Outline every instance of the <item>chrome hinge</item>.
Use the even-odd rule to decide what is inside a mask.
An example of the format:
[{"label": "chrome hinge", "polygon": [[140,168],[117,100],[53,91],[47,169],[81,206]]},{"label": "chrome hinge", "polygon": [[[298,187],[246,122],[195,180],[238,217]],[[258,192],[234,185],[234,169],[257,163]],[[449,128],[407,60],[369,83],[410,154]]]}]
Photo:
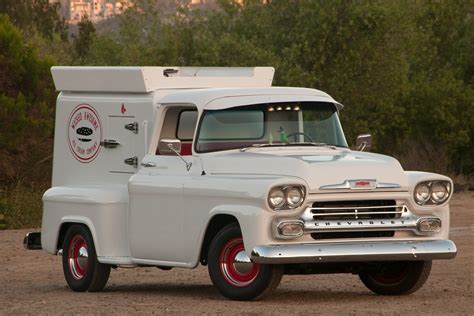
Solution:
[{"label": "chrome hinge", "polygon": [[138,166],[138,157],[136,156],[132,157],[131,157],[124,160],[124,163],[132,166],[135,168],[139,167]]},{"label": "chrome hinge", "polygon": [[99,144],[105,148],[115,148],[121,144],[118,141],[109,139],[105,139],[99,143]]},{"label": "chrome hinge", "polygon": [[131,131],[136,134],[138,134],[139,130],[139,126],[138,122],[133,122],[135,123],[131,123],[124,125],[124,128]]}]

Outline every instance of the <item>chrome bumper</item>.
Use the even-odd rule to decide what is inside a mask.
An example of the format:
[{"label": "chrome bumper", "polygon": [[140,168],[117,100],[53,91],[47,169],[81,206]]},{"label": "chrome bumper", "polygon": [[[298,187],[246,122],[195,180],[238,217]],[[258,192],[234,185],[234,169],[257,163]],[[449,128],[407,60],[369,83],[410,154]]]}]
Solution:
[{"label": "chrome bumper", "polygon": [[28,250],[40,250],[42,249],[41,242],[41,233],[39,232],[30,232],[29,234],[28,232],[24,238],[23,243],[24,248]]},{"label": "chrome bumper", "polygon": [[456,245],[450,240],[431,240],[427,241],[391,241],[348,243],[306,244],[272,245],[268,246],[257,246],[252,250],[251,257],[252,261],[264,264],[282,264],[305,263],[332,262],[354,262],[377,261],[394,261],[448,259],[454,258],[457,253]]}]

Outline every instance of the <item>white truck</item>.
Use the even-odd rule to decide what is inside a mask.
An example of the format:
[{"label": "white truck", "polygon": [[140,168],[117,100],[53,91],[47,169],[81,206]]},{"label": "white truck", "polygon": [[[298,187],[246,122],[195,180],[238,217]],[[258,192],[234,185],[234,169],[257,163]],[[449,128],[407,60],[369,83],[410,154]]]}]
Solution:
[{"label": "white truck", "polygon": [[61,254],[65,279],[73,291],[101,291],[106,285],[111,268],[153,266],[167,270],[173,267],[196,268],[199,264],[207,265],[212,282],[225,297],[237,300],[248,300],[261,298],[276,288],[284,274],[351,273],[359,275],[362,282],[375,293],[389,295],[409,294],[420,288],[429,276],[432,260],[454,258],[457,252],[455,244],[449,238],[449,205],[453,184],[448,177],[432,173],[405,171],[395,158],[362,151],[370,147],[370,135],[361,135],[357,141],[357,151],[348,147],[338,116],[343,106],[326,93],[313,89],[271,86],[275,69],[268,67],[240,68],[156,67],[52,67],[52,73],[59,95],[57,99],[52,187],[43,195],[44,208],[41,232],[29,233],[24,240],[26,249],[43,249],[50,254]]}]

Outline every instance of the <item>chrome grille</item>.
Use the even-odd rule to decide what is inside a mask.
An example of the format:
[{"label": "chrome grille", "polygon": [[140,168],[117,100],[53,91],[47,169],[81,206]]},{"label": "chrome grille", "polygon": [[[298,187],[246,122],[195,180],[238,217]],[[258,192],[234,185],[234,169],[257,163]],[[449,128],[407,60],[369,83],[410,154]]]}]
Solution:
[{"label": "chrome grille", "polygon": [[318,221],[325,220],[341,220],[386,219],[400,218],[405,210],[404,205],[397,205],[395,200],[364,200],[362,201],[344,201],[314,202],[312,207],[308,208],[314,220]]}]

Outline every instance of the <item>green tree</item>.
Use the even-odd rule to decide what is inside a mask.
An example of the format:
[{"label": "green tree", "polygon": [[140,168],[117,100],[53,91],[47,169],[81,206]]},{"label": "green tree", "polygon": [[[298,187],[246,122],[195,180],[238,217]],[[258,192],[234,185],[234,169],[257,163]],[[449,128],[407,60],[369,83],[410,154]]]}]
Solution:
[{"label": "green tree", "polygon": [[74,38],[74,47],[77,57],[81,60],[85,60],[90,52],[91,45],[95,38],[96,34],[95,28],[93,24],[89,19],[87,15],[82,17],[81,21],[78,24],[79,33],[77,37]]},{"label": "green tree", "polygon": [[52,38],[54,34],[59,34],[63,40],[67,40],[67,25],[63,18],[59,15],[60,3],[51,3],[47,0],[2,0],[0,3],[0,12],[9,16],[12,23],[28,34],[29,36],[36,31],[48,38]]},{"label": "green tree", "polygon": [[0,161],[0,183],[13,180],[36,164],[39,160],[49,155],[51,150],[50,141],[52,134],[52,118],[54,99],[54,91],[50,77],[49,68],[52,64],[52,60],[39,58],[34,49],[24,42],[20,30],[12,24],[7,16],[0,14],[0,123],[0,153],[2,157]]}]

